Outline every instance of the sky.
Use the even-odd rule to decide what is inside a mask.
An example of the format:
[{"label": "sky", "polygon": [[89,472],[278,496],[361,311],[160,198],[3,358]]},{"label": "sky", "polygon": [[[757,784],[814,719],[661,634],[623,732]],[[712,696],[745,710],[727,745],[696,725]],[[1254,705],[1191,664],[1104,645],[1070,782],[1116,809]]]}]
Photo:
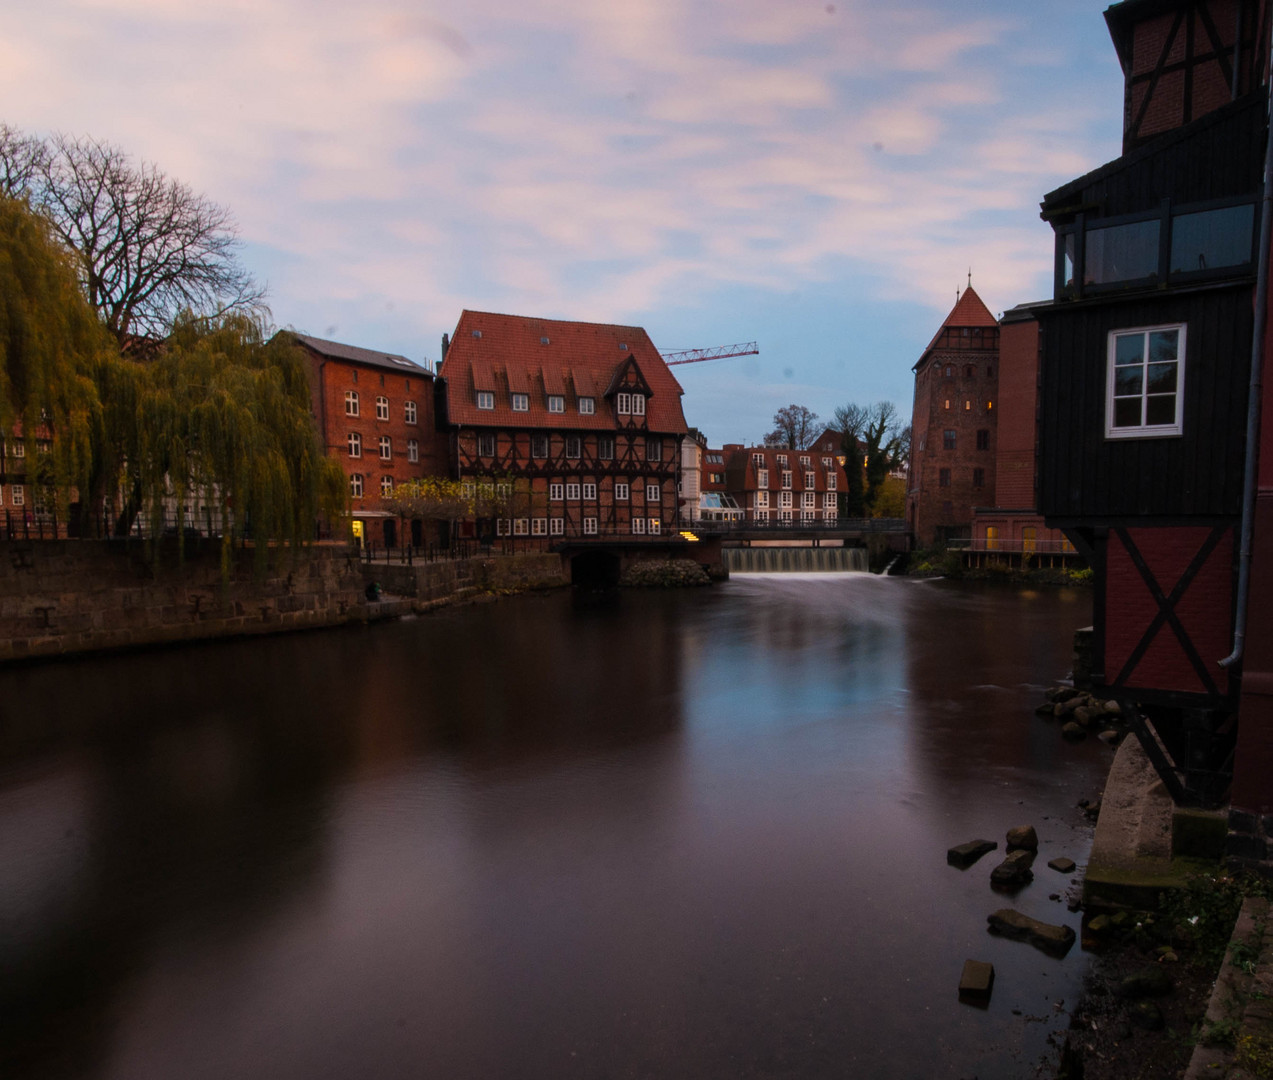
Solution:
[{"label": "sky", "polygon": [[89,135],[113,143],[229,208],[238,224],[243,264],[266,285],[273,322],[303,332],[435,363],[463,308],[643,326],[663,351],[758,341],[759,356],[677,366],[686,418],[715,444],[760,441],[778,407],[801,403],[828,421],[838,405],[890,399],[909,417],[913,366],[969,279],[993,313],[1051,294],[1052,232],[1037,216],[1042,195],[1120,153],[1122,78],[1102,17],[1107,0],[834,0],[339,0],[0,0],[0,120],[31,134]]}]

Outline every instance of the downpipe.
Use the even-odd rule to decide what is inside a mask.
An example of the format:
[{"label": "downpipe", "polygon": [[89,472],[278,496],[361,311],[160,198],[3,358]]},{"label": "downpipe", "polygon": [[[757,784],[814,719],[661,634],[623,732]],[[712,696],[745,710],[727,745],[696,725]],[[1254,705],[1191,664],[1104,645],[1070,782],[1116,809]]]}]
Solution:
[{"label": "downpipe", "polygon": [[1243,500],[1241,524],[1237,605],[1232,652],[1218,663],[1226,669],[1242,659],[1245,646],[1251,555],[1259,465],[1259,435],[1261,412],[1262,372],[1268,301],[1269,246],[1273,233],[1273,47],[1270,53],[1270,98],[1269,121],[1266,131],[1266,148],[1253,333],[1249,379]]}]

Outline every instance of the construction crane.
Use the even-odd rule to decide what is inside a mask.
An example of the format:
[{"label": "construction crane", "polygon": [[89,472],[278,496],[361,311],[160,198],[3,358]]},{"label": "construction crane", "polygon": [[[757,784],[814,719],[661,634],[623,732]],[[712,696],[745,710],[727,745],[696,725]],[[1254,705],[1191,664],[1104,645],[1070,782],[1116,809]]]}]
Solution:
[{"label": "construction crane", "polygon": [[756,341],[712,348],[672,351],[662,353],[662,357],[669,366],[725,358],[760,354]]}]

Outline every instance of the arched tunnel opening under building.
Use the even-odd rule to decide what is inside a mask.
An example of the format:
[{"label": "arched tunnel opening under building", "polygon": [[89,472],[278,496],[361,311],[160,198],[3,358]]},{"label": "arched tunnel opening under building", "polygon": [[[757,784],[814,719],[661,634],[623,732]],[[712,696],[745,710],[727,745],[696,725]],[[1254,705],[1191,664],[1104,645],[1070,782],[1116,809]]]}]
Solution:
[{"label": "arched tunnel opening under building", "polygon": [[571,581],[573,586],[583,588],[596,589],[613,588],[618,585],[621,568],[620,556],[612,552],[600,551],[589,551],[575,555],[571,560]]}]

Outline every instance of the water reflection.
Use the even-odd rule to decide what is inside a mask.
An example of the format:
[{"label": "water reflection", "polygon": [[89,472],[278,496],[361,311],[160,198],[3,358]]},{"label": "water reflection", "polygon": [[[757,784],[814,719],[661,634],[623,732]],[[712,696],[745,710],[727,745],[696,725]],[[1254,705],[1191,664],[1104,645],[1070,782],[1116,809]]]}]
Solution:
[{"label": "water reflection", "polygon": [[[1046,843],[1082,859],[1072,802],[1099,781],[1104,747],[1067,747],[1028,713],[1029,683],[1064,672],[1084,600],[842,575],[778,575],[680,594],[624,593],[616,600],[580,602],[564,592],[454,611],[398,624],[34,668],[0,674],[0,856],[4,858],[0,1071],[15,1077],[684,1076],[1016,1076],[1042,1051],[1047,1028],[1012,1015],[1076,988],[1082,958],[1054,961],[984,934],[985,914],[999,905],[980,867],[962,874],[944,865],[947,845],[1033,819]],[[1001,974],[986,1012],[958,1007],[953,989],[966,956],[993,960]],[[1059,919],[1043,880],[1017,898],[1022,909]]]}]

